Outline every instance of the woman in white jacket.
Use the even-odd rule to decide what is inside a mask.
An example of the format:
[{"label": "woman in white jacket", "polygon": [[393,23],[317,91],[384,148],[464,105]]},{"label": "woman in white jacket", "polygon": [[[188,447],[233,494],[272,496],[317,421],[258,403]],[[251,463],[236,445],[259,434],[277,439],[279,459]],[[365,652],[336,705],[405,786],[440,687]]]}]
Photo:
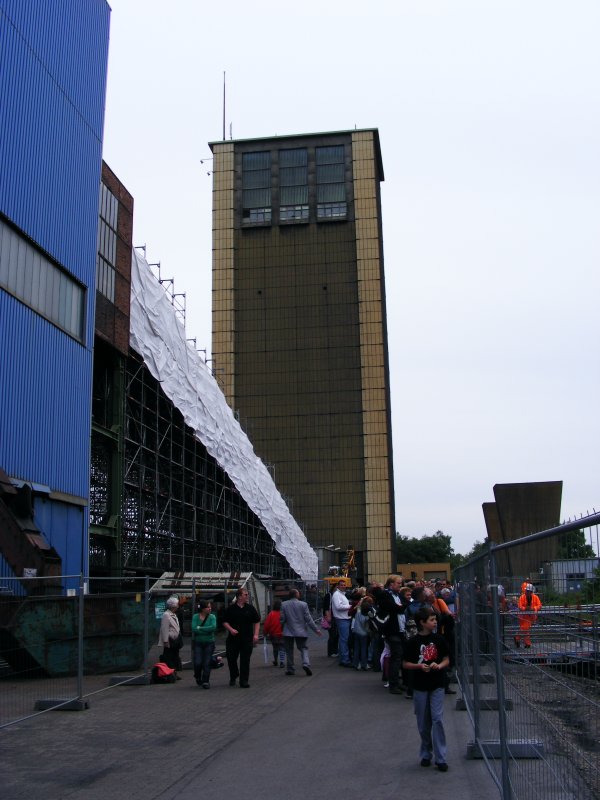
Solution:
[{"label": "woman in white jacket", "polygon": [[183,643],[183,639],[181,633],[179,620],[176,612],[179,606],[179,601],[177,597],[171,595],[166,602],[166,609],[161,618],[160,632],[158,645],[164,647],[160,660],[176,671],[176,676],[178,680],[182,679],[177,674],[177,670],[181,670],[182,666],[179,653]]}]

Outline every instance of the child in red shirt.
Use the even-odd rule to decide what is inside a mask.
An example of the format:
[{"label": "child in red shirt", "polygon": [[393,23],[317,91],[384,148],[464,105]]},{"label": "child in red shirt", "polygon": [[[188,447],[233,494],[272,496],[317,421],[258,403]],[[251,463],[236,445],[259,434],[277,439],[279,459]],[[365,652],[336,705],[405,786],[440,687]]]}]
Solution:
[{"label": "child in red shirt", "polygon": [[405,643],[403,668],[413,671],[414,678],[413,703],[421,741],[420,746],[421,767],[430,767],[433,754],[438,771],[446,772],[448,768],[446,757],[447,748],[443,722],[443,711],[445,691],[444,672],[449,666],[448,648],[445,639],[436,633],[437,617],[432,607],[424,606],[416,611],[414,618],[418,628],[418,634]]},{"label": "child in red shirt", "polygon": [[285,654],[283,634],[280,618],[281,601],[276,599],[273,603],[273,608],[266,618],[263,627],[264,634],[271,643],[273,648],[273,666],[285,667]]}]

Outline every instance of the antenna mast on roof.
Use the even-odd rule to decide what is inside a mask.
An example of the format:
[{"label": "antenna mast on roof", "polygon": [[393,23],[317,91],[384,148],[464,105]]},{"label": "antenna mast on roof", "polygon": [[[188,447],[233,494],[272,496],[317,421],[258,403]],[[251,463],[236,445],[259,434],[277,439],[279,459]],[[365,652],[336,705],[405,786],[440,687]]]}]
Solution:
[{"label": "antenna mast on roof", "polygon": [[226,74],[224,70],[223,75],[223,142],[226,138],[226,80]]}]

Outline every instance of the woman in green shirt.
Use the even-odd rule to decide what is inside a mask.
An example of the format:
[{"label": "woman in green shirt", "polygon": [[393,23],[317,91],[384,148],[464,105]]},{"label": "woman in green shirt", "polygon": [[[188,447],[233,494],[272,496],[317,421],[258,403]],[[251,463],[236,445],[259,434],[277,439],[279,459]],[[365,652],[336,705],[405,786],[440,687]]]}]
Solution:
[{"label": "woman in green shirt", "polygon": [[215,647],[215,636],[217,624],[215,615],[211,613],[211,602],[206,600],[200,600],[198,606],[198,613],[194,614],[192,621],[193,653],[194,674],[197,684],[204,689],[210,689],[210,681],[211,661]]}]

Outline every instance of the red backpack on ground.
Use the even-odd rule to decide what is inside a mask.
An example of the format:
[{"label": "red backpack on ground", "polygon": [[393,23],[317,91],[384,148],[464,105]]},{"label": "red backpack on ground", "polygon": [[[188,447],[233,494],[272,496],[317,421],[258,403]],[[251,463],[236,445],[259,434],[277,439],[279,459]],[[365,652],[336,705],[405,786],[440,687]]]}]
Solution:
[{"label": "red backpack on ground", "polygon": [[151,675],[152,683],[160,684],[167,683],[175,683],[176,679],[175,670],[169,667],[164,662],[157,662],[152,668]]}]

